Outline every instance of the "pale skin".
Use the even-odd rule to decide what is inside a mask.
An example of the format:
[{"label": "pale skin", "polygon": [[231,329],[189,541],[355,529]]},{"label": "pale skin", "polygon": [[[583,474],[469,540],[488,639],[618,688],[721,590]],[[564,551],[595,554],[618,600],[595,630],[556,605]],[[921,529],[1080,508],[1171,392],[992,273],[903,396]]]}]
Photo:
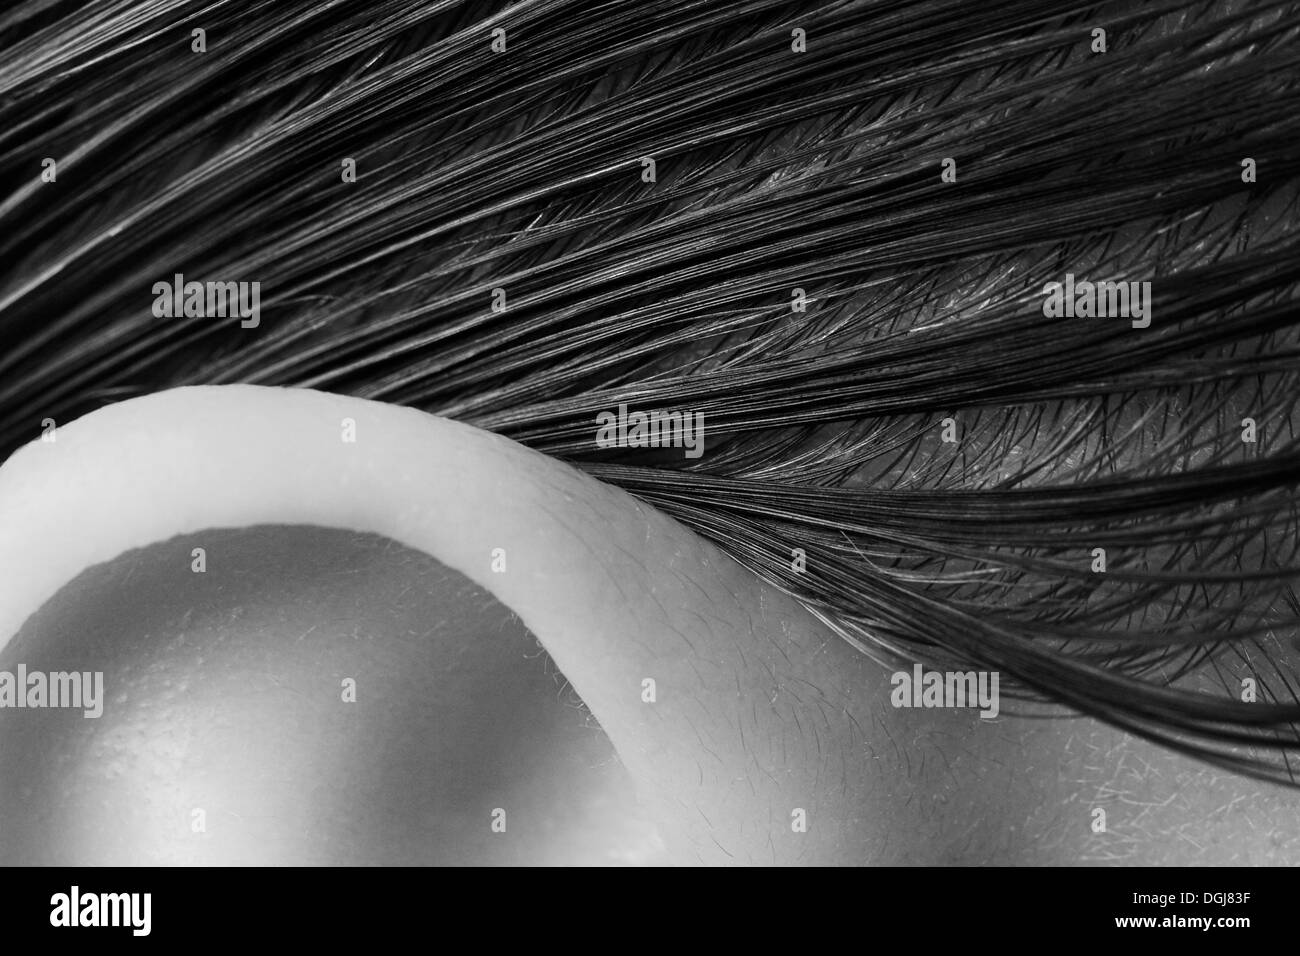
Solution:
[{"label": "pale skin", "polygon": [[[1004,863],[1287,863],[1300,851],[1299,799],[1291,792],[1207,769],[1089,720],[980,719],[976,710],[916,710],[891,707],[889,674],[838,637],[791,597],[761,581],[695,533],[616,489],[498,436],[415,411],[311,391],[227,386],[181,389],[120,403],[58,428],[57,442],[32,442],[0,469],[0,646],[79,572],[136,548],[209,529],[308,524],[380,535],[429,555],[481,586],[518,615],[546,649],[609,738],[664,851],[650,862],[771,864]],[[316,734],[303,744],[329,756],[330,736]],[[421,692],[436,699],[443,676],[433,673]],[[1096,830],[1097,808],[1106,812],[1106,830]],[[154,858],[172,858],[154,842]],[[343,440],[351,419],[355,441]]]}]

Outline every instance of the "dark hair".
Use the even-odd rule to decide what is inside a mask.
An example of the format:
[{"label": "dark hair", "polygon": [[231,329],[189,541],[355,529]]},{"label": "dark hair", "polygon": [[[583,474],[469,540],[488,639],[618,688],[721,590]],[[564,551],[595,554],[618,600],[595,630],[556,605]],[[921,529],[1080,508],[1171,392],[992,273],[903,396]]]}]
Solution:
[{"label": "dark hair", "polygon": [[[419,407],[493,430],[585,468],[669,513],[801,599],[841,634],[883,661],[919,660],[1000,670],[1023,700],[1059,703],[1234,770],[1285,780],[1300,745],[1300,709],[1287,640],[1300,613],[1296,594],[1300,247],[1294,231],[1300,149],[1300,4],[1264,2],[1073,3],[1068,0],[670,3],[569,0],[490,4],[393,0],[256,0],[208,6],[129,0],[97,4],[22,0],[0,16],[0,309],[0,456],[37,435],[43,418],[65,421],[105,403],[179,384],[247,382],[315,387]],[[596,414],[621,404],[704,413],[710,452],[699,459],[595,446]],[[176,275],[261,282],[263,323],[153,315],[151,285]],[[1085,278],[1151,283],[1145,329],[1119,317],[1047,317],[1044,284]],[[1245,677],[1257,681],[1258,701],[1238,700]]]}]

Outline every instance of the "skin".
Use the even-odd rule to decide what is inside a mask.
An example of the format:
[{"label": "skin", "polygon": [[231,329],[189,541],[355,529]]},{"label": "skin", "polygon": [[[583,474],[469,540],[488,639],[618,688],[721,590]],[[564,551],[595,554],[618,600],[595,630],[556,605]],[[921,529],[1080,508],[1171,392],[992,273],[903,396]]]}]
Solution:
[{"label": "skin", "polygon": [[[618,864],[663,862],[667,854],[609,741],[520,620],[482,589],[432,558],[377,536],[302,525],[202,531],[132,551],[80,574],[34,615],[0,656],[0,669],[102,671],[109,698],[97,720],[63,709],[0,710],[0,861],[23,864],[102,865],[140,861],[193,864]],[[195,543],[209,554],[205,573],[191,571]],[[489,826],[496,809],[508,814],[504,832]]]},{"label": "skin", "polygon": [[[261,841],[248,826],[227,829],[206,843],[206,861],[393,862],[345,827],[360,812],[382,831],[374,796],[406,785],[418,792],[510,770],[524,752],[547,752],[510,799],[480,778],[457,810],[489,832],[490,814],[504,800],[535,820],[570,780],[569,805],[595,794],[616,813],[571,812],[553,841],[514,842],[512,855],[473,839],[415,854],[416,862],[937,863],[1285,863],[1300,855],[1294,793],[1214,772],[1087,720],[980,719],[975,711],[895,709],[888,675],[787,596],[760,581],[692,532],[619,491],[508,440],[420,412],[310,391],[224,386],[175,390],[106,407],[17,452],[0,471],[0,641],[16,635],[1,662],[97,660],[110,684],[105,719],[60,719],[38,732],[19,723],[40,711],[0,711],[0,757],[35,774],[44,754],[84,755],[125,726],[136,735],[112,751],[119,781],[145,781],[156,813],[138,816],[131,840],[108,846],[103,760],[54,760],[40,778],[47,794],[78,794],[65,814],[37,814],[35,792],[5,789],[0,823],[80,821],[80,836],[56,845],[61,861],[195,861],[190,829],[160,822],[190,812],[195,775],[218,779],[206,792],[235,793],[234,779],[257,781],[242,805],[265,810]],[[271,587],[244,601],[264,617],[232,624],[229,593],[186,649],[140,638],[149,591],[112,605],[129,582],[111,564],[130,551],[177,609],[197,607],[206,576],[234,575],[220,557],[238,552],[243,570],[305,525],[366,535],[327,544],[346,558],[362,540],[389,542],[365,567],[371,579],[427,588],[419,618],[438,608],[451,620],[486,594],[519,617],[527,634],[469,623],[437,629],[425,640],[401,640],[412,620],[374,612],[376,584],[351,592],[343,606],[307,586],[328,580],[333,594],[346,574],[302,562],[324,539],[286,549],[278,574],[309,588]],[[343,608],[356,605],[382,663],[367,681],[411,675],[376,718],[384,736],[314,729],[342,718],[337,676],[363,666],[362,657],[329,667]],[[539,641],[590,713],[566,704],[567,721],[542,708],[497,736],[477,730],[489,692],[467,694],[465,685],[497,689],[496,724],[538,703],[522,672],[539,665],[519,650]],[[307,711],[287,709],[282,695],[236,694],[187,711],[167,702],[168,690],[139,677],[162,665],[193,696],[222,676],[269,674],[308,693]],[[399,728],[441,727],[441,743],[394,748],[415,775],[386,777],[374,743]],[[300,815],[302,786],[332,792],[312,840],[265,845]],[[180,720],[190,729],[183,759],[160,759],[150,744]],[[415,817],[398,816],[398,843],[417,841],[447,802],[434,801]],[[272,536],[253,546],[209,549],[219,529],[253,529]],[[261,742],[290,713],[313,717],[278,750]],[[315,623],[335,632],[334,643],[292,646]],[[95,619],[111,632],[95,657],[83,651]],[[579,861],[562,849],[586,833],[601,845]],[[208,548],[213,570],[190,573],[192,547]],[[334,834],[339,851],[310,856],[321,832]],[[234,724],[233,738],[211,732],[213,708]],[[0,852],[25,863],[33,849],[0,841]],[[591,749],[593,721],[607,734],[612,753]],[[166,636],[181,626],[161,611],[151,627]],[[114,704],[113,680],[140,689]],[[297,763],[293,777],[275,777],[288,752]],[[431,701],[446,703],[437,722],[421,716]],[[355,421],[356,442],[341,441],[343,419]],[[383,778],[382,792],[346,781]],[[326,771],[363,762],[366,774]],[[505,549],[505,571],[492,570],[497,548]],[[1106,831],[1094,830],[1097,809],[1107,811]]]}]

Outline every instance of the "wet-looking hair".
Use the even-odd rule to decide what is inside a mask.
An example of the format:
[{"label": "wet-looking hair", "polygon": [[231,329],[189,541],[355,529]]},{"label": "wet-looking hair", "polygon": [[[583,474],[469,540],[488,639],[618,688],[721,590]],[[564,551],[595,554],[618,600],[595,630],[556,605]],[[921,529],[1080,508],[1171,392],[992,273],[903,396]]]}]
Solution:
[{"label": "wet-looking hair", "polygon": [[[796,596],[846,639],[880,660],[998,671],[1023,708],[1060,704],[1238,771],[1289,781],[1300,738],[1295,662],[1300,368],[1300,248],[1295,229],[1300,146],[1300,4],[1263,2],[746,2],[257,0],[206,5],[165,0],[22,0],[0,17],[0,458],[56,423],[111,402],[186,383],[301,385],[418,407],[501,433],[633,492]],[[602,420],[647,411],[678,412],[702,423],[703,453],[598,441]]]}]

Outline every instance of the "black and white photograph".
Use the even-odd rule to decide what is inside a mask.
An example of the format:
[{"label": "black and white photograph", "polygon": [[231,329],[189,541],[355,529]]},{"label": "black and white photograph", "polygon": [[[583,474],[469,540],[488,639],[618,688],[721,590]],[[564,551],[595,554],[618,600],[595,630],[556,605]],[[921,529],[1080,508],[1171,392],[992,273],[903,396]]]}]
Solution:
[{"label": "black and white photograph", "polygon": [[870,867],[919,868],[1197,868],[1095,909],[1116,936],[1173,918],[1229,946],[1250,923],[1249,893],[1215,869],[1300,866],[1300,6],[1295,0],[677,0],[10,0],[0,23],[0,867],[75,873],[28,922],[148,936],[150,899],[95,873],[306,868]]}]

